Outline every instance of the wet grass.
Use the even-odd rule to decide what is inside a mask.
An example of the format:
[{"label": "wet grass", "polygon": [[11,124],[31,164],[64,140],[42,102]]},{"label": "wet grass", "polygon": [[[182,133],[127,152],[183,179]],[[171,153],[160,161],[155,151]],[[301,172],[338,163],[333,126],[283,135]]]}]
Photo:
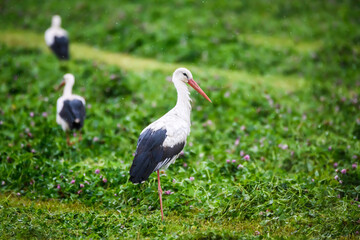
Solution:
[{"label": "wet grass", "polygon": [[[240,87],[227,82],[228,87],[222,87],[227,80],[220,81],[210,75],[203,75],[199,82],[212,99],[216,99],[212,105],[206,104],[198,95],[193,94],[194,104],[192,133],[182,158],[162,176],[164,190],[170,190],[173,194],[165,195],[164,202],[167,219],[162,228],[158,228],[160,218],[158,209],[155,177],[151,178],[146,184],[135,186],[128,182],[128,171],[138,135],[142,128],[168,110],[175,101],[173,86],[165,80],[166,76],[162,71],[133,72],[94,62],[75,60],[66,64],[60,63],[52,56],[35,49],[21,48],[10,48],[2,46],[2,55],[8,57],[1,62],[3,68],[2,79],[6,81],[1,90],[3,94],[2,124],[1,181],[5,181],[0,190],[5,193],[12,192],[33,201],[52,199],[60,199],[59,210],[64,209],[64,213],[59,212],[53,220],[57,230],[50,234],[49,220],[56,212],[51,207],[46,218],[39,217],[47,207],[42,205],[40,213],[30,207],[2,206],[1,217],[10,223],[3,231],[10,236],[28,236],[29,232],[17,231],[23,226],[23,220],[17,222],[16,217],[22,214],[30,217],[28,221],[38,226],[40,237],[55,237],[70,224],[74,230],[68,237],[91,236],[106,237],[113,236],[124,225],[121,236],[162,237],[165,233],[188,238],[254,236],[258,230],[261,235],[290,237],[292,233],[299,237],[306,235],[310,237],[352,236],[358,229],[358,188],[359,170],[352,168],[359,151],[357,113],[356,91],[342,87],[329,97],[323,93],[318,101],[319,92],[332,89],[332,84],[324,84],[318,89],[314,84],[313,93],[306,89],[282,93],[275,89],[243,83]],[[58,83],[64,70],[78,74],[74,91],[85,96],[91,108],[86,109],[88,116],[84,129],[84,140],[70,148],[66,146],[63,133],[55,124],[54,104],[59,94],[52,89]],[[91,222],[79,231],[79,221],[87,221],[91,214],[80,209],[70,213],[61,204],[74,204],[92,208],[94,217],[99,212],[109,212],[112,224],[100,224],[104,219],[99,217],[97,222]],[[347,174],[336,173],[333,165],[337,161],[340,169],[348,169]],[[203,235],[195,234],[196,229],[204,229]],[[250,161],[243,160],[245,154],[250,154]],[[114,228],[115,221],[120,221],[122,225]],[[158,89],[165,89],[164,93],[159,96]],[[79,213],[81,218],[72,223]],[[293,230],[282,232],[283,227]],[[337,174],[342,183],[334,179]],[[100,174],[95,174],[95,169],[100,169]],[[230,228],[224,227],[234,221]],[[323,219],[330,223],[324,226]],[[96,226],[100,227],[95,231],[91,230]],[[80,189],[80,183],[86,186]]]}]

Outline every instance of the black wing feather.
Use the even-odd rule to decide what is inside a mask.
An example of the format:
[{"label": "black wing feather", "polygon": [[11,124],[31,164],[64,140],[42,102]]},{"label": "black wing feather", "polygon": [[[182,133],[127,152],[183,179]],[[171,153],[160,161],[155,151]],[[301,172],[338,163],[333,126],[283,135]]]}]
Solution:
[{"label": "black wing feather", "polygon": [[172,147],[163,147],[163,143],[166,137],[166,129],[161,129],[154,131],[149,129],[140,135],[133,163],[130,169],[130,180],[134,183],[140,183],[147,180],[152,172],[156,171],[156,168],[160,162],[161,167],[168,163],[172,158],[180,153],[186,143],[184,142],[176,145]]},{"label": "black wing feather", "polygon": [[62,60],[68,60],[69,58],[69,41],[67,37],[65,36],[59,37],[55,36],[54,38],[54,42],[53,43],[50,47],[57,57]]},{"label": "black wing feather", "polygon": [[63,107],[59,114],[61,118],[63,118],[68,124],[71,130],[74,129],[80,129],[83,127],[84,121],[86,114],[85,107],[82,101],[81,101],[77,99],[73,100],[65,100],[63,104]]}]

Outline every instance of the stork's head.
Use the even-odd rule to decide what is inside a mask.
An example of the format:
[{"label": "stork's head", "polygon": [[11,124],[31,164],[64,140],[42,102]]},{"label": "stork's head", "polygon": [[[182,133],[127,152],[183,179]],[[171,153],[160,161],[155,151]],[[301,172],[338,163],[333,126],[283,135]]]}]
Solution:
[{"label": "stork's head", "polygon": [[54,15],[52,18],[52,27],[60,27],[61,25],[61,17],[58,15]]},{"label": "stork's head", "polygon": [[65,82],[65,84],[74,85],[75,79],[74,75],[70,73],[68,73],[64,75],[63,79]]},{"label": "stork's head", "polygon": [[173,79],[176,80],[174,79],[182,81],[186,83],[191,79],[193,79],[193,77],[191,73],[188,69],[184,68],[178,68],[178,70],[177,68],[173,74]]},{"label": "stork's head", "polygon": [[188,84],[198,92],[206,99],[211,102],[212,102],[209,98],[196,82],[193,79],[192,73],[187,69],[185,68],[177,68],[173,74],[173,82],[178,81],[180,81]]},{"label": "stork's head", "polygon": [[58,90],[65,85],[69,85],[73,86],[75,81],[75,78],[73,74],[69,73],[68,73],[64,75],[63,80],[59,86],[57,87],[57,91]]}]

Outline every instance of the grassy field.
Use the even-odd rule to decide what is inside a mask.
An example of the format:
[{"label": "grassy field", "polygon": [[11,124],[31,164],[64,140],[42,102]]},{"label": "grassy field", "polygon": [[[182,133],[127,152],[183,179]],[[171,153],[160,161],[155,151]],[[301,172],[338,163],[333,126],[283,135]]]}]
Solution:
[{"label": "grassy field", "polygon": [[[332,239],[337,238],[358,239],[360,230],[360,27],[360,5],[355,1],[234,1],[230,2],[216,1],[148,1],[142,4],[132,1],[35,1],[25,0],[20,3],[0,0],[0,239],[252,239]],[[138,137],[142,129],[172,108],[176,100],[176,92],[169,78],[175,68],[187,66],[213,103],[209,103],[193,90],[192,130],[182,156],[161,176],[163,190],[168,192],[163,197],[165,222],[161,222],[155,173],[145,184],[135,185],[128,181],[130,168]],[[74,92],[85,97],[87,104],[87,117],[83,131],[83,140],[70,147],[66,145],[65,135],[55,121],[56,100],[62,94],[53,90],[67,71],[76,76]],[[59,62],[46,47],[42,36],[53,14],[60,14],[71,39],[71,61]]]}]

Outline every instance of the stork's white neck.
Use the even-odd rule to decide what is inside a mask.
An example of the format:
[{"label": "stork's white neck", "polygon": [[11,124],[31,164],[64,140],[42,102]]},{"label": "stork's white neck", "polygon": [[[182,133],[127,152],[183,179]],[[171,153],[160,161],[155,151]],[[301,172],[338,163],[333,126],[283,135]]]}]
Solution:
[{"label": "stork's white neck", "polygon": [[180,117],[186,121],[190,123],[191,105],[190,101],[191,103],[190,93],[188,87],[185,82],[179,81],[174,81],[174,84],[177,91],[177,102],[173,110],[176,115]]},{"label": "stork's white neck", "polygon": [[65,84],[64,90],[63,92],[63,96],[70,96],[72,95],[72,91],[73,85],[71,84]]}]

